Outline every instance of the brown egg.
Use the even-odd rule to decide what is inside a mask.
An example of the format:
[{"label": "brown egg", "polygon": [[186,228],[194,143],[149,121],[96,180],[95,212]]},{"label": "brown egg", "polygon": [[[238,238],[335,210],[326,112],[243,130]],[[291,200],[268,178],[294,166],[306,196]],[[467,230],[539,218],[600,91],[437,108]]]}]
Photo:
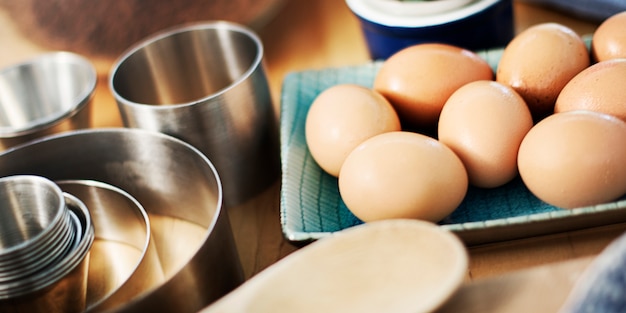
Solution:
[{"label": "brown egg", "polygon": [[518,34],[506,47],[501,57],[496,74],[496,81],[512,87],[524,98],[536,122],[546,116],[553,113],[555,102],[561,90],[569,80],[590,64],[588,51],[581,37],[568,27],[555,23],[546,23],[533,26]]},{"label": "brown egg", "polygon": [[575,76],[563,89],[556,101],[555,112],[563,112],[582,109],[595,111],[613,115],[625,121],[626,121],[626,59],[615,59],[596,63]]},{"label": "brown egg", "polygon": [[525,137],[520,147],[518,158],[518,165],[521,178],[532,193],[545,202],[561,208],[573,208],[594,205],[613,201],[626,193],[626,123],[610,115],[591,111],[571,111],[551,115],[535,125]]},{"label": "brown egg", "polygon": [[440,141],[452,149],[459,157],[467,170],[470,184],[478,187],[491,188],[500,186],[508,182],[517,176],[517,156],[519,147],[524,137],[534,124],[529,110],[521,96],[515,92],[512,88],[493,81],[476,81],[463,86],[453,93],[444,106],[440,118],[438,128],[438,136]]},{"label": "brown egg", "polygon": [[591,49],[592,55],[595,61],[603,61],[618,58],[626,58],[626,11],[618,13],[610,17],[600,24],[594,33],[592,39]]},{"label": "brown egg", "polygon": [[389,102],[380,94],[370,89],[361,86],[350,84],[342,84],[328,88],[317,96],[309,109],[305,123],[305,136],[307,145],[313,158],[323,170],[332,175],[337,176],[343,162],[348,154],[358,145],[368,138],[381,133],[400,130],[400,121],[395,111]]},{"label": "brown egg", "polygon": [[442,108],[445,102],[454,91],[466,83],[477,80],[493,80],[493,72],[488,63],[473,52],[450,45],[434,44],[420,44],[400,50],[385,61],[375,77],[374,88],[386,97],[392,104],[398,113],[405,129],[430,130],[436,130],[436,125]]},{"label": "brown egg", "polygon": [[399,132],[390,132],[375,136],[365,141],[348,155],[339,174],[339,188],[340,194],[349,210],[356,216],[365,222],[384,219],[401,218],[413,218],[436,222],[441,220],[452,212],[462,201],[467,191],[468,185],[467,174],[460,159],[446,146],[433,138],[417,133],[403,131]]}]

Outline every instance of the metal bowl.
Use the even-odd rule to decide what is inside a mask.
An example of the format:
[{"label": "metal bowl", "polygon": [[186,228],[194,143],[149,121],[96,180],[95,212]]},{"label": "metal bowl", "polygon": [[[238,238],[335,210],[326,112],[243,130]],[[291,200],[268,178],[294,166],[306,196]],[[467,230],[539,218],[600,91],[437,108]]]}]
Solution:
[{"label": "metal bowl", "polygon": [[210,161],[198,150],[189,144],[170,136],[155,132],[124,128],[79,130],[53,135],[21,145],[0,154],[0,176],[23,174],[37,174],[55,181],[70,179],[85,179],[98,181],[115,186],[129,193],[145,208],[149,215],[153,237],[165,277],[163,283],[138,295],[116,310],[122,312],[148,312],[153,311],[196,312],[241,284],[244,279],[227,213],[222,207],[223,199],[219,176]]},{"label": "metal bowl", "polygon": [[202,152],[212,161],[220,175],[226,207],[237,206],[247,201],[264,190],[279,177],[280,167],[277,121],[263,65],[263,46],[259,37],[248,28],[232,23],[221,21],[210,21],[201,23],[180,26],[151,36],[133,46],[113,65],[110,76],[109,86],[117,103],[124,126],[162,132],[188,142]]},{"label": "metal bowl", "polygon": [[129,194],[114,186],[100,182],[89,180],[62,180],[55,182],[62,190],[77,197],[87,206],[95,229],[95,239],[90,254],[89,271],[87,287],[86,309],[90,312],[100,312],[114,309],[123,305],[134,297],[162,283],[164,279],[163,273],[151,233],[149,217],[140,203]]},{"label": "metal bowl", "polygon": [[97,76],[95,68],[91,62],[81,56],[67,52],[53,52],[43,54],[29,60],[3,68],[0,73],[0,151],[39,137],[65,131],[89,127],[91,123],[91,103],[96,88]]}]

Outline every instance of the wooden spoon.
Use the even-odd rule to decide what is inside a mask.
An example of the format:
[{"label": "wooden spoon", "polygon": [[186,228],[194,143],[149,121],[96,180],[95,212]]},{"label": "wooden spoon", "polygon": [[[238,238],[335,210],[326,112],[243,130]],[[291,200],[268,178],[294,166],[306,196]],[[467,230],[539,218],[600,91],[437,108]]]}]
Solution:
[{"label": "wooden spoon", "polygon": [[464,245],[455,235],[429,222],[413,220],[386,220],[359,225],[319,240],[291,254],[258,274],[212,305],[205,308],[202,312],[344,312],[431,312],[447,300],[461,285],[468,269],[468,256]]}]

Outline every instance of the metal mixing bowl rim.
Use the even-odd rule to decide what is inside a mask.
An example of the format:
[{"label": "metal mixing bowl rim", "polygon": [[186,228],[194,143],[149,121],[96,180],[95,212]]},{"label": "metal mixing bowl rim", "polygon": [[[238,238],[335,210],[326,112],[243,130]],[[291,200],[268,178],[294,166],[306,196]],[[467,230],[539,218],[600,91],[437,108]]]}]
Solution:
[{"label": "metal mixing bowl rim", "polygon": [[[181,152],[187,155],[193,156],[197,163],[211,180],[215,184],[211,187],[215,193],[215,198],[210,202],[213,206],[210,218],[203,225],[204,231],[198,242],[198,246],[188,258],[190,264],[198,265],[198,261],[202,262],[207,248],[207,243],[216,243],[210,240],[224,228],[219,228],[222,222],[228,223],[228,211],[224,204],[224,195],[223,188],[219,174],[210,159],[194,146],[178,138],[156,131],[142,129],[122,127],[104,127],[73,130],[41,137],[29,142],[22,143],[0,152],[0,160],[6,159],[13,160],[15,155],[19,156],[30,151],[68,141],[74,142],[87,139],[98,138],[98,134],[103,136],[101,138],[111,139],[113,137],[118,140],[122,137],[132,140],[138,139],[153,142]],[[178,267],[157,286],[143,292],[131,300],[127,305],[137,304],[146,299],[159,296],[159,291],[168,286],[184,281],[189,273],[189,266]],[[65,175],[54,179],[72,178]],[[15,160],[23,167],[23,161]],[[236,253],[232,256],[238,258]],[[141,198],[136,199],[141,202]],[[233,235],[229,232],[228,236]]]}]

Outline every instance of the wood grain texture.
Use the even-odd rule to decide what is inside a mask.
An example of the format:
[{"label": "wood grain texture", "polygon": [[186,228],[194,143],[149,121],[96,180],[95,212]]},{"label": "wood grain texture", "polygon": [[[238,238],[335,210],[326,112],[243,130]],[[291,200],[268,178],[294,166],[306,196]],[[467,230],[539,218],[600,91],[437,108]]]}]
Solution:
[{"label": "wood grain texture", "polygon": [[[279,14],[264,27],[258,30],[265,47],[265,63],[274,105],[279,106],[282,81],[287,73],[302,70],[363,64],[369,61],[367,50],[356,19],[342,0],[317,0],[313,1],[287,1]],[[476,247],[470,250],[470,276],[472,280],[497,276],[513,271],[596,254],[625,229],[624,224],[611,227]],[[231,210],[231,220],[246,276],[251,277],[299,248],[282,237],[279,216],[279,200],[280,182],[278,181],[262,194],[241,206]],[[29,33],[20,30],[12,19],[19,17],[9,14],[5,9],[0,11],[0,66],[6,66],[33,56],[48,49],[36,43]],[[93,118],[94,127],[118,127],[122,124],[107,82],[111,61],[92,56],[100,75]],[[517,32],[534,24],[549,21],[562,23],[571,27],[580,34],[592,33],[597,25],[542,8],[520,3],[515,3],[516,27]]]}]

